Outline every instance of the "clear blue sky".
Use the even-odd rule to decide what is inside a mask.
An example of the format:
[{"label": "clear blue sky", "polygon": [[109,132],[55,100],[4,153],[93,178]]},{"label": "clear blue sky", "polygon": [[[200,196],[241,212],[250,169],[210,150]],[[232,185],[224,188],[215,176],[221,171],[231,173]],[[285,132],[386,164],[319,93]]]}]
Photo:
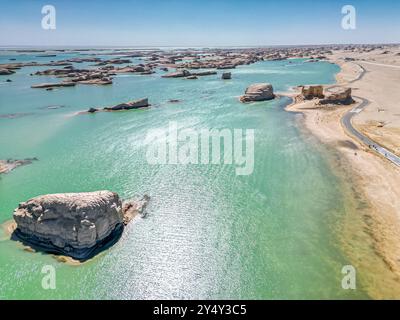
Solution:
[{"label": "clear blue sky", "polygon": [[[387,43],[400,42],[400,0],[349,0],[345,1],[333,0],[273,0],[139,0],[115,0],[111,1],[97,0],[63,0],[0,0],[0,45],[51,45],[67,46],[71,45],[88,46],[216,46],[310,44],[339,43]],[[47,4],[55,5],[56,11],[57,30],[42,30],[41,25],[41,7]],[[342,6],[348,4],[355,6],[357,10],[357,29],[349,31],[341,28]]]}]

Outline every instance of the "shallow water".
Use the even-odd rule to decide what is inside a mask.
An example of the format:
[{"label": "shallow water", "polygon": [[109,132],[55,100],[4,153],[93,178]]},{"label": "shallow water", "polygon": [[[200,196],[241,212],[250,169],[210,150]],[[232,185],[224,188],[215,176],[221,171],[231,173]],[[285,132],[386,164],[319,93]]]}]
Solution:
[{"label": "shallow water", "polygon": [[[338,179],[329,167],[325,156],[312,139],[301,135],[296,115],[282,110],[289,101],[285,98],[254,104],[241,104],[237,98],[250,83],[271,82],[276,91],[284,91],[295,85],[314,83],[332,83],[339,68],[327,62],[307,63],[302,60],[285,61],[262,62],[233,69],[231,81],[221,81],[220,76],[207,76],[193,81],[181,79],[161,79],[160,72],[149,76],[127,75],[116,76],[113,86],[79,86],[51,91],[29,89],[31,84],[54,81],[53,77],[29,76],[30,72],[51,67],[24,68],[13,75],[0,77],[0,159],[36,157],[40,160],[0,177],[0,223],[11,219],[13,210],[20,202],[41,194],[63,192],[76,192],[106,189],[115,191],[125,198],[146,193],[152,197],[146,219],[136,220],[127,227],[121,240],[109,250],[81,266],[72,266],[57,262],[52,256],[24,251],[20,244],[0,238],[0,298],[32,298],[111,299],[230,298],[258,299],[279,298],[367,298],[360,285],[356,292],[341,289],[342,266],[350,263],[342,253],[335,231],[345,210],[345,198]],[[146,161],[146,135],[151,128],[167,128],[170,121],[175,121],[179,128],[231,128],[255,129],[255,162],[253,175],[237,176],[233,165],[149,165]],[[75,114],[90,107],[105,106],[149,96],[151,109],[116,113]],[[42,266],[52,264],[57,270],[57,290],[42,290]],[[28,54],[17,59],[31,61],[40,59]],[[63,54],[46,60],[77,56]],[[2,54],[0,63],[7,62],[10,56]],[[180,99],[180,103],[169,103],[169,99]],[[13,118],[1,117],[10,114],[20,114]],[[75,64],[80,69],[89,64]],[[13,79],[12,83],[3,83],[8,78]]]}]

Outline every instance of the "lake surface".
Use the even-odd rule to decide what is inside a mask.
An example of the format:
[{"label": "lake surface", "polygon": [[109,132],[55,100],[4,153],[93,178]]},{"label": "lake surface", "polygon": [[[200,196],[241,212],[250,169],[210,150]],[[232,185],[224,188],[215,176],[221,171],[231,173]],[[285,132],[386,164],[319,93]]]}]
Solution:
[{"label": "lake surface", "polygon": [[[350,263],[340,248],[337,230],[346,207],[340,179],[330,170],[327,157],[314,139],[303,134],[298,120],[301,116],[283,111],[289,100],[285,98],[253,104],[241,104],[238,99],[248,85],[259,82],[271,82],[276,91],[286,91],[295,85],[318,83],[333,83],[339,67],[327,62],[308,63],[300,59],[288,61],[267,61],[232,69],[232,80],[224,81],[218,76],[208,76],[193,80],[160,78],[162,71],[145,76],[127,74],[116,76],[112,86],[78,86],[50,91],[29,88],[33,84],[56,81],[53,77],[28,75],[33,72],[54,67],[26,67],[9,76],[0,76],[0,159],[38,157],[38,161],[0,177],[0,223],[11,219],[13,210],[21,202],[40,194],[108,190],[117,192],[124,198],[146,194],[151,196],[147,218],[137,219],[127,226],[121,239],[116,245],[81,266],[72,266],[59,262],[49,255],[24,251],[21,245],[0,234],[0,298],[75,299],[199,299],[231,298],[250,299],[368,298],[361,285],[357,291],[343,290],[341,268]],[[206,129],[254,129],[255,162],[253,175],[237,176],[233,165],[150,165],[146,160],[147,145],[145,138],[150,129],[167,127],[172,120],[179,128]],[[107,106],[148,96],[152,108],[118,113],[76,114],[91,107]],[[33,55],[16,55],[3,52],[0,56],[0,63],[6,63],[11,57],[21,61],[47,61],[83,56],[78,54],[60,54],[55,58],[37,58]],[[57,276],[57,290],[42,290],[42,268],[46,265],[55,266]],[[83,63],[74,65],[80,69],[90,65]],[[179,99],[180,103],[170,103],[169,99]],[[5,83],[7,77],[14,82]],[[141,63],[136,57],[133,63]]]}]

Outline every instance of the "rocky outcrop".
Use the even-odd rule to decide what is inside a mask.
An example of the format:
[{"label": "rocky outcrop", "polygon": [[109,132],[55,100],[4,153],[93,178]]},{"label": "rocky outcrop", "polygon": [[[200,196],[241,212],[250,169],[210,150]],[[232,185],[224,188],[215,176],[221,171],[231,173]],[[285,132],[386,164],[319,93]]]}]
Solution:
[{"label": "rocky outcrop", "polygon": [[[19,240],[35,249],[45,252],[66,255],[78,260],[86,260],[115,243],[121,236],[124,226],[135,214],[143,211],[147,203],[148,197],[137,202],[132,201],[125,204],[116,193],[109,191],[96,191],[98,192],[78,193],[54,194],[39,196],[22,203],[15,210],[13,216],[17,226],[13,236],[13,240]],[[128,217],[124,219],[125,212],[128,212]]]},{"label": "rocky outcrop", "polygon": [[150,201],[150,197],[148,195],[144,195],[141,199],[133,200],[123,201],[122,205],[122,209],[124,216],[123,220],[124,224],[125,225],[126,225],[134,218],[138,215],[140,215],[143,219],[146,215],[146,211],[145,210],[149,201]]},{"label": "rocky outcrop", "polygon": [[123,103],[108,107],[105,107],[101,109],[92,107],[87,110],[87,111],[81,112],[78,114],[93,114],[99,112],[103,112],[108,111],[106,112],[120,111],[136,109],[149,107],[150,105],[148,101],[148,98],[143,98],[141,99],[140,99],[124,103]]},{"label": "rocky outcrop", "polygon": [[12,70],[3,68],[0,68],[0,75],[10,75],[14,73],[16,73]]},{"label": "rocky outcrop", "polygon": [[77,58],[73,58],[62,61],[63,62],[76,63],[93,62],[98,62],[102,61],[102,59],[95,57],[89,57],[81,58],[75,57]]},{"label": "rocky outcrop", "polygon": [[259,84],[254,84],[248,87],[246,90],[244,95],[240,97],[240,101],[244,103],[257,101],[261,101],[270,100],[275,98],[272,85],[267,83],[257,83]]},{"label": "rocky outcrop", "polygon": [[110,64],[124,64],[131,63],[132,61],[128,59],[112,59],[108,60],[105,60],[97,63],[96,66],[100,66]]},{"label": "rocky outcrop", "polygon": [[352,92],[351,88],[341,87],[338,86],[336,87],[329,88],[325,90],[325,98],[319,101],[319,103],[323,105],[326,104],[330,104],[347,105],[351,104],[355,102],[353,99],[351,94]]},{"label": "rocky outcrop", "polygon": [[149,98],[138,99],[140,100],[131,101],[126,103],[122,103],[114,106],[109,107],[105,107],[104,110],[109,111],[115,111],[128,110],[142,108],[147,107],[149,106],[148,99]]},{"label": "rocky outcrop", "polygon": [[316,98],[324,98],[323,90],[323,86],[321,85],[316,85],[314,86],[310,85],[312,86],[302,86],[301,89],[301,93],[303,98],[309,100]]},{"label": "rocky outcrop", "polygon": [[96,109],[98,108],[92,108],[94,107],[91,108],[86,112],[90,113],[94,113],[100,110]]},{"label": "rocky outcrop", "polygon": [[111,79],[107,78],[97,78],[99,79],[96,79],[84,80],[78,82],[82,84],[99,85],[108,85],[113,83]]},{"label": "rocky outcrop", "polygon": [[191,75],[191,73],[187,70],[184,70],[180,71],[169,73],[161,76],[164,78],[172,78],[187,77]]},{"label": "rocky outcrop", "polygon": [[223,80],[227,80],[231,79],[231,72],[224,72],[221,77]]},{"label": "rocky outcrop", "polygon": [[65,87],[71,87],[76,85],[76,83],[74,82],[62,82],[60,83],[45,83],[33,85],[32,84],[31,88],[43,88],[47,89],[48,88]]},{"label": "rocky outcrop", "polygon": [[18,160],[9,159],[7,160],[0,160],[0,174],[9,172],[20,166],[26,165],[38,160],[37,158],[26,158],[28,159]]},{"label": "rocky outcrop", "polygon": [[191,75],[196,76],[203,76],[214,75],[218,73],[215,71],[200,71],[198,72],[192,72]]}]

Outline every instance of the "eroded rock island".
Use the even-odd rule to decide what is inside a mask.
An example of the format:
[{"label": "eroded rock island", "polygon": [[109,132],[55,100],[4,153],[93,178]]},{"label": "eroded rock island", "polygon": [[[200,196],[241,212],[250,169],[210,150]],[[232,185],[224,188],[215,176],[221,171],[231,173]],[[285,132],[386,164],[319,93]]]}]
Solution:
[{"label": "eroded rock island", "polygon": [[268,83],[256,83],[258,84],[253,84],[249,86],[246,90],[244,95],[240,97],[240,101],[244,103],[251,102],[260,101],[271,100],[275,98],[272,85]]},{"label": "eroded rock island", "polygon": [[98,192],[53,194],[39,196],[19,204],[13,215],[16,224],[16,228],[12,236],[13,240],[19,240],[36,250],[57,254],[65,255],[77,260],[82,261],[89,259],[101,251],[111,246],[119,240],[125,226],[136,214],[141,214],[147,203],[148,196],[138,201],[122,201],[117,193],[109,191],[96,191]]}]

